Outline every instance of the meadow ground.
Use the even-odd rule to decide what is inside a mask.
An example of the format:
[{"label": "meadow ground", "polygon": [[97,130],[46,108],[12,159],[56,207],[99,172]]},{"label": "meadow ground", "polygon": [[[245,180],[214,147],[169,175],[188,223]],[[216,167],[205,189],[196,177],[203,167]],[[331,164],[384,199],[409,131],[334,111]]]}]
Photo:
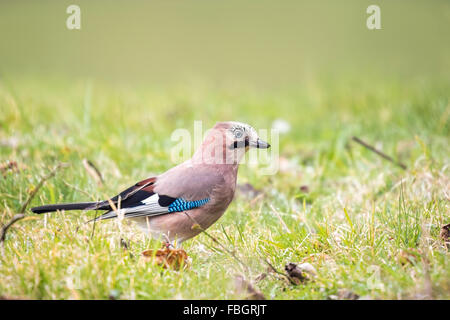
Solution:
[{"label": "meadow ground", "polygon": [[[146,262],[140,256],[141,251],[159,246],[159,242],[146,239],[133,225],[109,221],[94,225],[82,223],[96,214],[75,212],[35,215],[26,209],[26,218],[17,222],[8,231],[0,254],[0,296],[39,299],[231,299],[244,297],[235,289],[234,276],[241,273],[269,299],[320,299],[349,297],[353,294],[370,299],[450,298],[450,272],[449,253],[440,236],[441,227],[449,223],[450,178],[449,167],[450,107],[448,97],[450,84],[444,80],[386,79],[371,82],[346,80],[333,81],[309,80],[298,86],[264,91],[243,86],[216,85],[195,81],[188,85],[167,87],[119,85],[96,82],[32,79],[2,80],[0,87],[0,220],[3,225],[16,214],[42,178],[61,162],[67,164],[39,189],[29,207],[46,203],[92,200],[112,196],[140,179],[159,173],[175,165],[170,159],[171,133],[178,128],[193,130],[193,120],[201,120],[206,128],[221,120],[236,120],[250,123],[256,128],[269,128],[275,119],[287,121],[292,129],[280,136],[280,169],[275,175],[263,175],[259,167],[241,166],[238,184],[249,184],[261,193],[256,197],[241,190],[223,217],[207,231],[220,245],[204,234],[186,242],[184,247],[191,259],[190,267],[180,271],[167,270]],[[275,273],[269,271],[266,260],[282,273],[287,263],[310,263],[318,274],[305,284],[293,285]],[[405,170],[352,141],[354,135],[407,165]],[[100,186],[83,166],[83,159],[89,159],[101,171],[104,181]],[[120,238],[130,240],[127,251],[120,244]],[[223,248],[232,251],[247,267],[242,265]]]}]

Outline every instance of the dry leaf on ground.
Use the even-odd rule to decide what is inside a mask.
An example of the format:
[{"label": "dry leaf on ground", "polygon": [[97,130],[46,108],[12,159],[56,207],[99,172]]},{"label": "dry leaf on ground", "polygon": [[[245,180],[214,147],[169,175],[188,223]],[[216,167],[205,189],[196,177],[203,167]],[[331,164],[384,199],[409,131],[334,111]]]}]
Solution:
[{"label": "dry leaf on ground", "polygon": [[145,260],[161,266],[165,268],[169,268],[177,270],[188,265],[188,257],[186,253],[183,249],[177,249],[164,248],[155,250],[151,249],[143,251],[142,254]]}]

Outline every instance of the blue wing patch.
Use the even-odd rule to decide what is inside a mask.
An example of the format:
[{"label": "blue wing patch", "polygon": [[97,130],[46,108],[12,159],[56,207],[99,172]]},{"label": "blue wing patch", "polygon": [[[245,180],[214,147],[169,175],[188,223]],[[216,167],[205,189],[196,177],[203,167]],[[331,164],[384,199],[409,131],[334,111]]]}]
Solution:
[{"label": "blue wing patch", "polygon": [[168,211],[169,213],[176,212],[180,212],[193,209],[201,206],[207,203],[207,202],[211,199],[207,198],[200,200],[191,201],[187,201],[182,198],[178,198],[168,206]]}]

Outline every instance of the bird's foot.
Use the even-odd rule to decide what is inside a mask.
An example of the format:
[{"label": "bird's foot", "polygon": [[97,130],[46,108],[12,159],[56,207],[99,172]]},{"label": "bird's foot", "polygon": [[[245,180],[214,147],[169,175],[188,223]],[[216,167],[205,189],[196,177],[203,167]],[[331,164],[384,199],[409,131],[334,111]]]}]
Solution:
[{"label": "bird's foot", "polygon": [[177,249],[170,245],[164,244],[163,248],[155,250],[156,249],[149,249],[142,252],[142,254],[146,260],[153,263],[161,266],[168,269],[168,268],[178,270],[185,268],[188,264],[188,256],[186,252],[182,249]]}]

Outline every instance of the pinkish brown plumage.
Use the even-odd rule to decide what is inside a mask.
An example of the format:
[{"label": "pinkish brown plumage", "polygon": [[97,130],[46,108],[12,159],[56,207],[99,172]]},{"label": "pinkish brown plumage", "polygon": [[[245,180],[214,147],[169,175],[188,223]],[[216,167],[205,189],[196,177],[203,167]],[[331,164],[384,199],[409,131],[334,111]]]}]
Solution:
[{"label": "pinkish brown plumage", "polygon": [[[174,167],[161,175],[142,180],[110,200],[116,204],[120,203],[120,214],[137,222],[143,231],[153,236],[167,241],[180,243],[196,235],[201,232],[199,228],[193,228],[194,223],[198,223],[202,229],[208,228],[220,218],[227,209],[233,198],[236,186],[237,174],[239,163],[247,150],[251,147],[262,148],[271,147],[267,143],[259,139],[254,129],[248,125],[236,122],[218,122],[208,133],[200,148],[194,154],[192,158]],[[112,208],[109,201],[94,202],[48,205],[32,208],[33,213],[41,213],[62,210],[107,210],[105,214],[96,219],[103,220],[117,217],[119,213]]]}]

